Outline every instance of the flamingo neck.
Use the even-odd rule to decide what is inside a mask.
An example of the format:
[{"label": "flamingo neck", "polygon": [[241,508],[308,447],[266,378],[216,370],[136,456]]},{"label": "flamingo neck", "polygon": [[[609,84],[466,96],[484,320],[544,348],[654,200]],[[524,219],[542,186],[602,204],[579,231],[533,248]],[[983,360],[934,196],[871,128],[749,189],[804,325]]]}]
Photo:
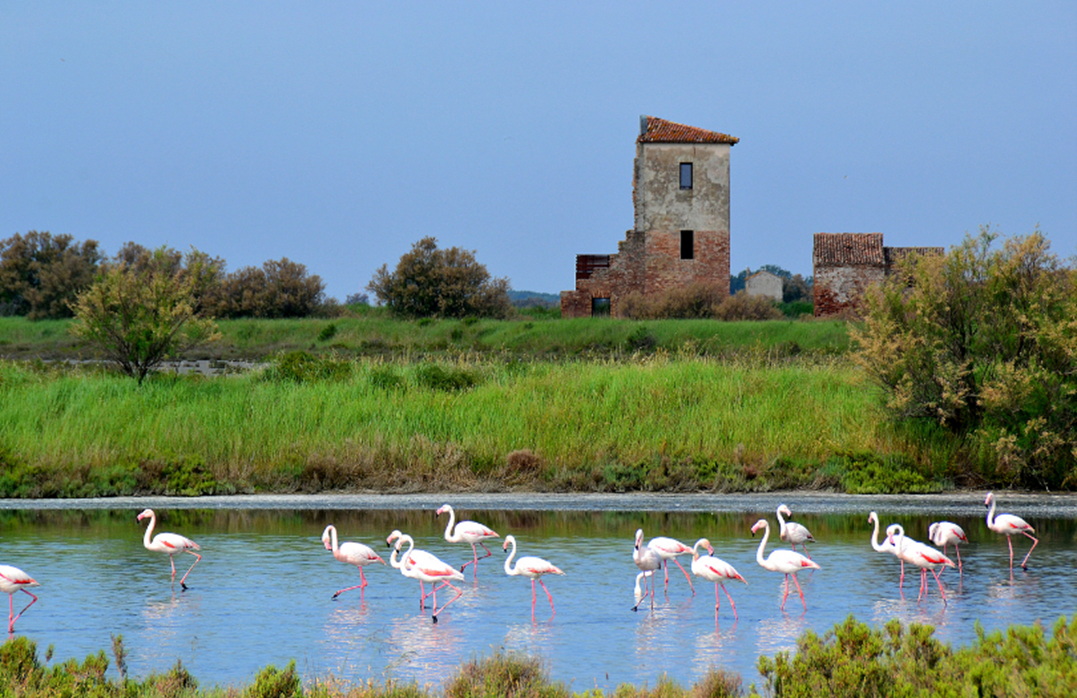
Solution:
[{"label": "flamingo neck", "polygon": [[331,543],[331,547],[334,557],[338,557],[339,550],[338,543],[337,530],[332,525],[327,528],[330,534]]},{"label": "flamingo neck", "polygon": [[764,550],[770,534],[769,522],[765,522],[764,529],[764,533],[757,552],[757,561],[761,566],[765,566]]},{"label": "flamingo neck", "polygon": [[871,543],[874,550],[878,552],[883,552],[885,547],[878,542],[879,527],[879,521],[877,515],[874,519],[874,528],[871,539]]},{"label": "flamingo neck", "polygon": [[895,532],[894,537],[895,539],[893,544],[896,550],[901,551],[903,550],[905,533],[903,527],[898,524],[895,528]]},{"label": "flamingo neck", "polygon": [[401,557],[400,562],[400,567],[407,569],[410,563],[410,556],[414,547],[414,540],[410,535],[405,534],[400,537],[399,542],[402,544],[406,542],[408,547]]},{"label": "flamingo neck", "polygon": [[776,516],[779,523],[779,530],[780,532],[784,531],[786,527],[786,523],[782,515],[781,507],[780,505],[776,512]]},{"label": "flamingo neck", "polygon": [[514,566],[511,564],[517,551],[516,542],[513,536],[509,536],[506,540],[507,543],[511,545],[511,551],[504,563],[504,570],[507,575],[517,575],[518,573]]},{"label": "flamingo neck", "polygon": [[986,519],[986,523],[989,529],[994,529],[995,524],[994,520],[995,516],[995,500],[993,496],[990,500],[989,508]]},{"label": "flamingo neck", "polygon": [[149,548],[152,544],[152,535],[155,525],[155,512],[149,516],[149,523],[144,534],[144,547]]},{"label": "flamingo neck", "polygon": [[447,542],[459,542],[458,540],[454,540],[453,534],[453,530],[455,522],[455,512],[451,506],[446,505],[444,508],[448,511],[449,518],[447,524],[444,537]]}]

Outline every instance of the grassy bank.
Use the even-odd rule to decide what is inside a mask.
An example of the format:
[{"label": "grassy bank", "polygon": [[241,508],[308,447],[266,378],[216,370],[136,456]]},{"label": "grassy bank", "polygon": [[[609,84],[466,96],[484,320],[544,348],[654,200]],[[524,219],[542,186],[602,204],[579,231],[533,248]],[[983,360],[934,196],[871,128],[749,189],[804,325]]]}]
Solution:
[{"label": "grassy bank", "polygon": [[[513,320],[432,320],[406,321],[392,319],[379,309],[368,309],[365,313],[330,319],[278,320],[220,320],[221,340],[185,358],[265,359],[283,352],[301,350],[352,357],[367,356],[391,357],[425,355],[454,355],[463,352],[537,358],[607,357],[661,349],[718,357],[739,355],[752,350],[793,356],[804,353],[841,354],[849,345],[844,322],[769,321],[765,322],[723,322],[712,320],[631,321],[610,319],[568,319],[522,316]],[[74,339],[68,332],[69,320],[30,321],[20,317],[0,317],[0,357],[15,359],[94,358],[93,350]]]},{"label": "grassy bank", "polygon": [[[741,676],[712,667],[689,689],[663,677],[655,687],[622,685],[611,694],[619,698],[720,698],[729,696],[844,697],[1012,695],[1071,696],[1077,683],[1077,619],[1059,618],[1049,635],[1041,626],[1012,626],[1005,632],[979,633],[975,643],[955,650],[933,638],[933,628],[915,623],[905,628],[894,620],[876,630],[850,617],[821,637],[808,630],[798,640],[796,653],[778,652],[774,658],[760,657],[757,663],[764,685],[745,687]],[[114,638],[112,647],[120,679],[106,675],[110,663],[104,651],[80,661],[71,660],[49,667],[39,660],[35,644],[23,637],[8,640],[0,648],[0,695],[27,698],[75,695],[91,698],[207,698],[248,696],[256,698],[417,698],[440,695],[449,698],[568,698],[572,696],[602,697],[601,689],[576,693],[549,679],[539,659],[502,653],[468,662],[438,688],[404,684],[352,684],[331,679],[317,679],[304,686],[292,662],[282,670],[269,665],[246,687],[200,689],[196,678],[178,662],[170,671],[140,679],[125,678],[123,638]]]},{"label": "grassy bank", "polygon": [[956,446],[939,436],[900,434],[885,426],[876,395],[859,372],[840,359],[787,361],[764,352],[733,361],[659,352],[616,361],[497,361],[462,358],[452,362],[319,359],[295,354],[266,371],[215,379],[159,376],[138,388],[132,380],[108,373],[10,362],[0,363],[0,496],[86,496],[145,493],[198,494],[267,491],[379,490],[397,491],[530,489],[588,491],[663,490],[761,491],[796,487],[831,487],[853,492],[934,490],[952,474]]}]

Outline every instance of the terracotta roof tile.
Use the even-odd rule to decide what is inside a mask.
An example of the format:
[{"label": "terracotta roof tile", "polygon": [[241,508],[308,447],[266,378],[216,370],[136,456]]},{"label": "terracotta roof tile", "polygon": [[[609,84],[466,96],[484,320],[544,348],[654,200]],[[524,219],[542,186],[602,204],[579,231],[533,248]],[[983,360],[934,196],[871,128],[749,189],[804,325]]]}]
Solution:
[{"label": "terracotta roof tile", "polygon": [[739,142],[738,138],[726,134],[710,131],[649,116],[645,116],[645,129],[637,139],[637,143],[659,142],[664,143],[721,143],[733,145]]},{"label": "terracotta roof tile", "polygon": [[883,267],[886,262],[883,250],[883,233],[816,233],[814,237],[813,254],[813,265],[825,266],[869,265]]}]

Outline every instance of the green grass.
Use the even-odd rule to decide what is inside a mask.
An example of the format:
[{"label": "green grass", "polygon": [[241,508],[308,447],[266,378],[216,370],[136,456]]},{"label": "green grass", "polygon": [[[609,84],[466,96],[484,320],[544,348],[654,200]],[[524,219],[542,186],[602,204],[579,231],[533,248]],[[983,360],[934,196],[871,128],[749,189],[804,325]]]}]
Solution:
[{"label": "green grass", "polygon": [[[846,323],[833,321],[811,322],[788,320],[760,322],[724,322],[713,320],[636,321],[613,319],[563,319],[522,314],[514,320],[395,320],[379,309],[367,309],[364,313],[328,319],[274,320],[243,319],[218,321],[222,340],[193,352],[186,358],[264,359],[283,352],[301,350],[350,356],[450,356],[462,353],[515,356],[529,358],[620,357],[644,349],[722,357],[738,356],[752,352],[788,356],[805,354],[843,354],[848,348]],[[30,321],[20,317],[1,317],[0,322],[0,358],[92,358],[95,351],[72,338],[67,330],[71,321]]]},{"label": "green grass", "polygon": [[434,488],[579,490],[765,490],[780,487],[840,486],[851,454],[900,454],[905,464],[933,478],[946,445],[908,439],[887,430],[876,395],[857,370],[840,359],[786,362],[759,357],[733,361],[657,354],[623,360],[542,362],[467,360],[451,362],[322,359],[280,362],[270,370],[220,378],[158,376],[139,387],[132,380],[110,373],[0,362],[0,460],[10,466],[0,473],[0,496],[82,496],[153,491],[178,494],[343,489],[422,491]]}]

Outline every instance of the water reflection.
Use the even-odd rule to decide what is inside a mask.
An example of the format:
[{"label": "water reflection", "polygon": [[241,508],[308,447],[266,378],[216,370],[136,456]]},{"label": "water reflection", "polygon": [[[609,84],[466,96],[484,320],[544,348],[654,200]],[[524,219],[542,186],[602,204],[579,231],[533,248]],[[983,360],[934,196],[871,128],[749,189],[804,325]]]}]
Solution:
[{"label": "water reflection", "polygon": [[[39,601],[19,622],[18,630],[43,646],[54,644],[57,658],[82,657],[109,647],[109,634],[124,634],[132,676],[167,670],[179,659],[205,685],[243,683],[268,664],[283,665],[294,658],[310,677],[332,675],[347,681],[386,680],[439,684],[467,660],[502,649],[539,655],[552,675],[580,690],[598,687],[611,692],[621,682],[653,684],[663,672],[688,685],[712,664],[742,673],[746,683],[759,680],[754,665],[759,654],[795,650],[796,640],[808,627],[821,635],[850,615],[877,625],[890,621],[931,624],[942,642],[970,643],[977,620],[989,631],[1013,623],[1052,622],[1077,599],[1077,521],[1056,519],[1034,522],[1041,539],[1027,572],[1017,569],[1011,581],[1006,543],[988,531],[980,515],[954,519],[971,538],[962,549],[964,575],[948,570],[941,577],[950,603],[943,604],[936,588],[917,604],[918,570],[911,570],[903,595],[898,589],[899,567],[894,557],[871,552],[866,515],[797,515],[817,538],[811,555],[824,569],[799,576],[809,610],[803,612],[794,585],[784,613],[779,611],[785,577],[761,569],[754,560],[758,541],[748,534],[752,523],[774,509],[749,513],[687,513],[468,511],[465,515],[527,542],[527,553],[551,560],[567,573],[551,586],[558,614],[546,618],[540,592],[535,623],[530,619],[530,584],[501,573],[502,551],[481,563],[481,574],[460,584],[464,592],[436,625],[418,607],[417,583],[382,565],[368,567],[368,587],[331,600],[334,591],[351,584],[357,575],[326,552],[319,536],[329,522],[382,553],[387,532],[399,528],[413,534],[417,545],[448,561],[469,559],[467,547],[445,543],[434,509],[401,511],[157,510],[163,526],[180,530],[202,543],[204,556],[189,591],[170,590],[160,557],[143,549],[134,511],[0,511],[0,560],[23,563],[43,585]],[[638,528],[682,540],[710,539],[749,583],[730,587],[740,618],[735,622],[725,596],[716,619],[713,583],[700,584],[694,597],[675,568],[667,594],[659,572],[653,612],[647,601],[633,614],[630,588],[638,571],[631,560],[633,533]],[[877,507],[883,523],[900,522],[912,536],[924,539],[931,514],[894,516]],[[86,594],[86,569],[96,569],[94,595]]]}]

